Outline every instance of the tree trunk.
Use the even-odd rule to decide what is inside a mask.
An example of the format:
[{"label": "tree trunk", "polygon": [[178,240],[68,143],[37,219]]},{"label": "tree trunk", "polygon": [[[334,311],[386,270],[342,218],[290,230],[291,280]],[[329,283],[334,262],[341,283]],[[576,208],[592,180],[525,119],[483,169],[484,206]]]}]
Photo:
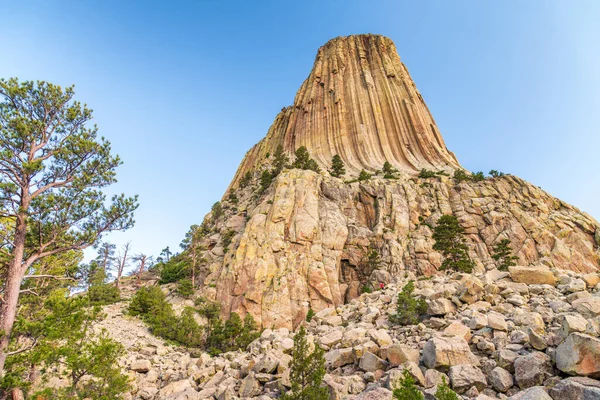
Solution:
[{"label": "tree trunk", "polygon": [[15,234],[13,254],[13,258],[9,264],[5,286],[5,294],[4,301],[1,308],[0,321],[0,328],[2,335],[0,342],[0,377],[4,377],[4,368],[8,352],[10,337],[15,320],[20,289],[25,271],[23,269],[23,261],[26,233],[27,228],[26,221],[26,216],[21,214],[17,218],[17,224]]}]

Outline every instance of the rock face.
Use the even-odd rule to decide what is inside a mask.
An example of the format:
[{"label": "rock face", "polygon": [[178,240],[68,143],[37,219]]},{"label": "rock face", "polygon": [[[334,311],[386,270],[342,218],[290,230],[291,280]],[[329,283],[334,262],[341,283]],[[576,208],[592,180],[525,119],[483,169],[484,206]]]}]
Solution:
[{"label": "rock face", "polygon": [[[445,214],[454,214],[464,229],[471,259],[475,262],[477,271],[484,271],[497,264],[492,258],[495,245],[507,238],[521,266],[510,271],[524,283],[543,283],[555,285],[553,268],[588,273],[596,272],[600,258],[598,224],[593,218],[524,181],[511,175],[477,181],[458,181],[447,175],[439,174],[429,178],[418,178],[416,172],[422,168],[450,173],[460,165],[445,146],[435,124],[389,39],[371,34],[334,39],[319,50],[313,70],[299,91],[294,104],[279,115],[266,137],[247,154],[222,202],[223,215],[210,215],[204,220],[209,233],[205,242],[204,268],[200,281],[204,283],[203,295],[220,303],[225,318],[232,312],[249,313],[264,327],[294,329],[309,312],[335,308],[354,299],[366,288],[389,283],[408,271],[424,275],[435,275],[442,262],[441,254],[433,250],[432,230],[439,217]],[[261,174],[272,170],[273,153],[280,143],[289,154],[304,144],[324,172],[284,168],[270,185],[261,185]],[[354,182],[332,177],[326,171],[333,154],[339,154],[346,165],[345,179],[355,178],[360,169],[377,170],[387,161],[400,170],[393,179],[387,179],[380,173],[366,181]],[[465,282],[457,296],[469,304],[482,300],[487,294],[484,281]],[[448,295],[442,292],[430,306],[432,314],[441,315],[455,311]],[[590,274],[588,279],[565,283],[573,293],[596,281]],[[514,306],[522,302],[522,293],[515,289],[510,301]],[[330,325],[341,324],[341,318],[334,314],[327,316]],[[374,262],[366,256],[374,250],[381,260]],[[372,310],[367,319],[375,319],[380,311]]]},{"label": "rock face", "polygon": [[329,168],[333,155],[339,154],[345,162],[348,173],[354,174],[363,169],[374,171],[380,169],[385,161],[404,171],[418,171],[422,168],[444,169],[459,167],[455,155],[447,150],[439,130],[422,97],[397,53],[394,43],[388,38],[377,35],[358,35],[334,38],[318,50],[313,69],[298,91],[292,106],[284,108],[276,118],[266,137],[247,153],[232,183],[234,188],[245,173],[255,169],[257,164],[280,145],[291,155],[299,146],[305,146],[322,168]]}]

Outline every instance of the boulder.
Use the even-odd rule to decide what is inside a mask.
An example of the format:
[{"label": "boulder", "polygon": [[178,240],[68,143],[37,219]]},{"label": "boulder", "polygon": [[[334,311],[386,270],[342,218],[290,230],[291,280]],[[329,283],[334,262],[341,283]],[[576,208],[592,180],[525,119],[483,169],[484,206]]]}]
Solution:
[{"label": "boulder", "polygon": [[347,398],[349,400],[392,400],[392,391],[381,387],[376,387],[369,390],[365,391],[356,396],[352,396]]},{"label": "boulder", "polygon": [[470,364],[479,365],[479,361],[471,351],[465,339],[460,337],[446,337],[442,338],[432,338],[426,343],[423,349],[422,363],[429,368],[447,368],[455,365]]},{"label": "boulder", "polygon": [[490,383],[494,388],[496,390],[500,392],[505,392],[512,387],[513,387],[514,383],[512,374],[508,371],[500,367],[497,367],[492,370],[488,376]]},{"label": "boulder", "polygon": [[418,363],[420,355],[420,351],[403,344],[391,344],[393,345],[386,346],[380,349],[379,354],[381,358],[385,359],[393,366],[397,366],[404,363],[409,361]]},{"label": "boulder", "polygon": [[320,344],[328,348],[330,348],[337,344],[341,342],[342,338],[342,334],[341,330],[333,330],[328,333],[320,338],[319,341]]},{"label": "boulder", "polygon": [[559,370],[571,375],[575,375],[588,376],[594,378],[600,378],[600,340],[588,335],[580,333],[572,333],[556,348],[556,365]]},{"label": "boulder", "polygon": [[600,399],[600,381],[584,377],[572,377],[560,381],[549,392],[550,396],[555,400],[593,400]]},{"label": "boulder", "polygon": [[575,310],[587,318],[593,318],[600,315],[600,297],[593,296],[591,297],[583,298],[573,301],[572,305]]},{"label": "boulder", "polygon": [[254,373],[251,373],[245,377],[242,381],[241,385],[238,392],[240,397],[244,398],[248,398],[252,397],[257,396],[262,392],[262,388],[259,381],[255,377]]},{"label": "boulder", "polygon": [[449,325],[445,328],[443,332],[445,336],[455,336],[460,337],[468,341],[470,340],[471,336],[471,329],[458,321],[454,321]]},{"label": "boulder", "polygon": [[542,386],[536,386],[527,389],[516,394],[510,397],[509,396],[509,400],[553,400],[548,394]]},{"label": "boulder", "polygon": [[562,319],[561,324],[561,328],[560,333],[563,338],[567,338],[570,333],[575,332],[585,332],[586,330],[588,321],[580,315],[565,315]]},{"label": "boulder", "polygon": [[450,367],[449,372],[450,381],[453,389],[458,393],[464,393],[472,387],[476,387],[478,391],[482,390],[487,384],[486,377],[480,369],[472,365],[466,364],[462,364],[460,365],[455,365]]},{"label": "boulder", "polygon": [[333,369],[346,365],[354,363],[355,359],[354,352],[352,348],[343,348],[337,349],[325,353],[324,357],[326,361],[326,365]]},{"label": "boulder", "polygon": [[514,363],[515,374],[515,380],[521,389],[524,389],[540,385],[551,375],[552,371],[551,361],[549,357],[544,353],[537,351],[527,355],[518,357],[517,358]]},{"label": "boulder", "polygon": [[368,333],[372,340],[377,343],[377,345],[381,347],[383,346],[387,346],[392,344],[392,339],[387,332],[383,329],[372,329],[368,331]]},{"label": "boulder", "polygon": [[150,370],[152,366],[150,361],[145,359],[140,359],[132,362],[130,369],[133,371],[142,373],[146,373]]},{"label": "boulder", "polygon": [[556,283],[556,278],[547,266],[540,265],[535,266],[513,266],[509,267],[509,271],[512,281],[519,283],[524,283],[529,285],[536,284],[548,284],[554,286]]},{"label": "boulder", "polygon": [[359,368],[367,372],[373,372],[377,370],[385,370],[387,366],[386,362],[372,353],[367,350],[360,359],[359,364]]},{"label": "boulder", "polygon": [[440,298],[431,301],[428,306],[427,314],[435,316],[439,316],[448,314],[456,311],[456,306],[452,302],[452,301],[446,298]]}]

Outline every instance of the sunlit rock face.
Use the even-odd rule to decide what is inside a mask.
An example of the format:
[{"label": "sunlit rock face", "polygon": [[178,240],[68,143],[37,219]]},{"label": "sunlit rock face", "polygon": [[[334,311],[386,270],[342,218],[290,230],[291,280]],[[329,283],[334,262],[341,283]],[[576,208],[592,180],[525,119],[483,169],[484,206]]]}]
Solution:
[{"label": "sunlit rock face", "polygon": [[[435,275],[442,263],[442,255],[433,249],[433,228],[441,215],[454,214],[464,229],[470,255],[479,273],[495,268],[494,248],[501,240],[508,239],[519,266],[577,271],[582,273],[597,272],[600,257],[598,222],[588,215],[515,176],[509,175],[477,181],[456,181],[450,172],[460,167],[454,155],[448,151],[427,108],[389,39],[374,34],[335,38],[319,49],[313,70],[298,92],[294,104],[281,112],[265,138],[248,152],[222,201],[224,214],[215,219],[209,214],[205,220],[210,231],[206,238],[202,275],[203,295],[220,303],[223,315],[251,313],[264,328],[296,328],[310,309],[317,312],[349,302],[359,296],[366,286],[395,281],[410,272],[418,275]],[[306,146],[323,171],[319,173],[297,169],[284,169],[264,191],[260,190],[260,173],[271,169],[272,155],[280,143],[290,155],[300,146]],[[373,172],[380,169],[387,160],[399,170],[396,179],[386,179],[380,174],[366,181],[350,182],[362,168]],[[334,154],[342,156],[347,172],[343,179],[331,177],[326,171]],[[421,179],[416,172],[423,168],[450,173]],[[252,172],[246,186],[239,183],[246,172]],[[367,255],[374,250],[380,258],[374,262]]]},{"label": "sunlit rock face", "polygon": [[344,160],[348,173],[355,174],[361,170],[374,171],[380,169],[386,160],[401,171],[416,172],[423,168],[436,169],[457,168],[459,164],[454,154],[447,149],[435,122],[390,39],[377,35],[358,35],[334,38],[318,50],[313,69],[297,93],[293,105],[282,110],[275,120],[266,137],[247,153],[233,181],[233,187],[247,171],[251,170],[280,144],[291,154],[300,146],[306,146],[312,156],[323,169],[329,167],[333,156],[337,154]]}]

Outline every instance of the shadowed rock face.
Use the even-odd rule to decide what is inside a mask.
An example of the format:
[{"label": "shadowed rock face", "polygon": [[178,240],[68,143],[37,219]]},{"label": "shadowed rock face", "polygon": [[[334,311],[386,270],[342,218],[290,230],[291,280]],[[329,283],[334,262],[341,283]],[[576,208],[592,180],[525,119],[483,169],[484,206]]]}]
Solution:
[{"label": "shadowed rock face", "polygon": [[251,170],[280,144],[291,154],[300,146],[306,146],[314,159],[325,169],[329,167],[333,156],[337,154],[344,160],[348,174],[355,175],[362,169],[373,171],[379,169],[386,160],[402,171],[415,172],[423,168],[434,169],[447,169],[460,167],[456,157],[446,147],[439,131],[422,97],[397,53],[394,43],[388,38],[377,35],[357,35],[335,38],[319,49],[311,72],[298,91],[293,106],[284,108],[276,118],[266,137],[247,153],[233,181],[233,187],[247,171]]}]

